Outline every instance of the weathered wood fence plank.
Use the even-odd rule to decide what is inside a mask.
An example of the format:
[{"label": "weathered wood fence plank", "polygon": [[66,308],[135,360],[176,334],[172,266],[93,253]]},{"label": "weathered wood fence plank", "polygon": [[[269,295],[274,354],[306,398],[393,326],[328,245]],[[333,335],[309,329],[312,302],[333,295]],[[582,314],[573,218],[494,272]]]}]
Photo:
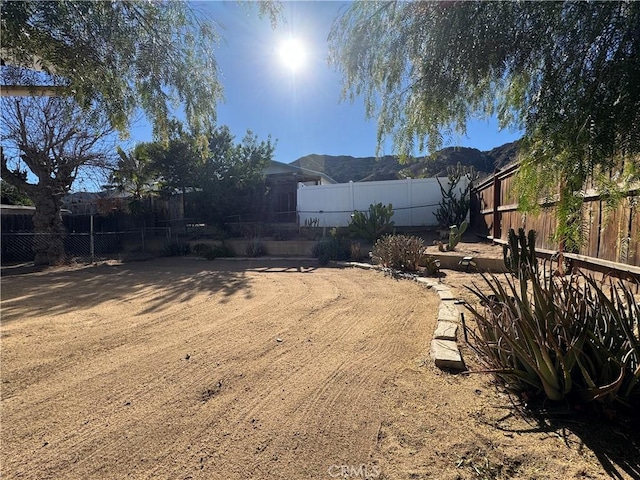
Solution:
[{"label": "weathered wood fence plank", "polygon": [[[594,181],[587,184],[588,190],[583,200],[584,242],[578,253],[565,253],[565,257],[573,261],[575,266],[598,274],[615,276],[634,286],[636,292],[640,292],[640,189],[636,188],[628,191],[622,202],[615,208],[608,208],[594,188]],[[515,163],[508,166],[478,184],[473,191],[471,221],[476,233],[501,243],[506,242],[509,229],[534,229],[537,233],[536,248],[548,254],[562,249],[552,239],[557,227],[554,200],[547,204],[538,215],[525,214],[519,210],[514,185],[519,165]]]}]

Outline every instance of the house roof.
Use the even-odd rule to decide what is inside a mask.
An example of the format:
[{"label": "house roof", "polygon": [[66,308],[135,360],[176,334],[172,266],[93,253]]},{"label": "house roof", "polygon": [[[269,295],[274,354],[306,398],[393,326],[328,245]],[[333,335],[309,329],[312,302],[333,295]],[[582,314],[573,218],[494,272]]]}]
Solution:
[{"label": "house roof", "polygon": [[[3,215],[30,215],[35,213],[37,207],[33,206],[14,205],[0,204],[0,213]],[[61,213],[66,214],[72,213],[71,211],[65,208],[61,209]]]},{"label": "house roof", "polygon": [[265,175],[273,175],[287,173],[299,174],[303,175],[312,176],[322,177],[326,182],[334,184],[338,182],[324,173],[297,166],[276,161],[272,160],[270,165],[265,169]]}]

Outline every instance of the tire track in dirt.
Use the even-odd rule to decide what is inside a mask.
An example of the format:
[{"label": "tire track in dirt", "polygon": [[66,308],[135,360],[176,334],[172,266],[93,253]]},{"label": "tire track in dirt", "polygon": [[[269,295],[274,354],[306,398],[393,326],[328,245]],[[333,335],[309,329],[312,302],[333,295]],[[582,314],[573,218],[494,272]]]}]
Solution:
[{"label": "tire track in dirt", "polygon": [[[382,334],[381,338],[367,354],[360,357],[360,361],[347,360],[337,361],[324,374],[321,367],[305,372],[306,378],[314,378],[317,384],[303,397],[295,397],[292,402],[284,407],[288,409],[287,413],[278,417],[277,428],[286,431],[291,424],[304,424],[311,416],[314,421],[314,430],[322,430],[324,413],[330,414],[339,404],[338,400],[350,394],[350,402],[359,410],[362,406],[361,398],[370,394],[370,389],[363,388],[377,372],[369,369],[371,360],[375,358],[378,363],[383,363],[393,354],[398,352],[398,348],[388,347],[394,344]],[[294,390],[303,390],[304,381],[297,380],[299,369],[294,374],[283,379],[272,389],[274,393],[255,399],[244,411],[244,415],[236,415],[232,420],[239,426],[245,425],[261,411],[268,410],[269,406],[278,403],[281,387],[293,383]],[[244,434],[241,432],[228,438],[218,446],[218,450],[233,451],[232,445]],[[335,343],[336,338],[343,338],[352,326],[358,324],[360,318],[350,319],[351,326],[342,326],[345,330],[338,330],[337,337],[332,338],[331,344]],[[378,424],[369,426],[369,434],[363,434],[370,446],[378,428]],[[266,453],[262,453],[253,462],[254,468],[263,462]],[[315,468],[315,473],[322,475],[326,469],[326,464],[324,470],[321,466]],[[250,456],[240,463],[252,465]],[[309,365],[309,358],[302,358],[301,363]],[[358,458],[364,455],[356,451],[351,454]],[[277,448],[277,442],[270,442],[268,446]],[[353,370],[358,371],[357,375],[348,375]],[[400,326],[406,326],[408,320],[402,322]],[[348,356],[352,356],[353,352],[348,350]],[[288,442],[279,442],[285,446]],[[383,355],[381,351],[386,344]],[[324,348],[322,354],[327,353]]]},{"label": "tire track in dirt", "polygon": [[[53,398],[56,398],[55,392],[49,391],[46,395],[46,402],[43,406],[43,411],[49,408],[46,403],[49,403],[52,399],[50,394],[54,393]],[[112,372],[106,372],[108,376],[116,370],[122,370],[123,364],[128,362],[120,362],[120,364],[112,366]],[[95,359],[92,360],[99,366],[102,365],[103,369],[105,362],[101,361],[95,362]],[[129,358],[129,364],[132,355],[122,355],[121,351],[119,357],[125,357]],[[130,348],[128,353],[135,353],[135,346]],[[31,392],[25,392],[27,396],[33,399],[33,395],[31,395]],[[117,389],[112,388],[111,391],[118,395]],[[84,378],[80,378],[80,383],[84,382],[88,379]],[[53,385],[57,385],[62,384],[62,382],[56,381]],[[32,407],[34,407],[38,404],[36,399],[36,403],[32,404]],[[137,359],[134,357],[133,361],[135,362]],[[38,389],[39,388],[35,388],[36,394]],[[65,390],[70,385],[66,385]],[[58,392],[58,397],[60,396],[60,392]],[[38,417],[37,412],[33,412],[36,413],[36,417]],[[31,410],[33,411],[36,409],[32,408]],[[150,352],[148,352],[143,355],[146,355]],[[41,418],[44,416],[38,416]],[[46,418],[46,416],[43,417]],[[166,316],[165,319],[166,321]],[[155,322],[158,323],[160,322]],[[155,353],[157,352],[152,352]],[[64,379],[59,379],[62,380]]]},{"label": "tire track in dirt", "polygon": [[[140,354],[136,355],[137,345],[127,347],[126,351],[120,348],[112,354],[120,357],[118,362],[109,364],[109,370],[101,374],[102,377],[112,375],[119,371],[119,376],[125,376],[116,383],[108,385],[109,398],[103,398],[103,402],[94,412],[94,417],[102,418],[108,423],[116,423],[117,418],[113,419],[114,415],[113,411],[115,402],[145,403],[149,400],[144,397],[158,394],[149,392],[153,392],[160,388],[167,387],[166,380],[176,375],[171,369],[163,369],[162,375],[155,379],[145,379],[142,386],[131,389],[131,377],[136,377],[136,369],[130,372],[132,365],[139,364],[139,370],[148,370],[151,365],[142,358]],[[67,387],[60,387],[64,389],[54,392],[48,391],[41,402],[34,398],[30,408],[37,418],[46,419],[46,412],[51,401],[58,402],[64,397],[64,391]],[[145,351],[144,356],[152,356],[167,357],[166,347],[155,347]],[[80,384],[85,384],[93,379],[93,373],[72,379],[74,391]],[[75,439],[83,442],[83,431],[75,431],[70,437],[63,439],[58,439],[57,444],[63,446],[64,440]],[[69,417],[73,416],[73,405],[65,405],[63,400],[61,405],[69,412]],[[105,363],[102,358],[99,362],[94,360],[96,366],[90,370],[98,370],[101,364],[104,370]],[[193,381],[200,385],[207,384],[202,378],[195,378]],[[63,374],[54,385],[65,385]],[[93,427],[89,425],[84,429],[90,433]],[[178,352],[174,352],[172,358],[179,359]],[[183,392],[176,392],[176,396],[183,396]],[[50,439],[48,443],[54,443],[55,439]],[[175,364],[179,365],[179,362],[168,362]],[[48,424],[45,419],[44,426]],[[69,387],[69,382],[65,383]]]},{"label": "tire track in dirt", "polygon": [[258,356],[259,356],[259,355],[258,354]]},{"label": "tire track in dirt", "polygon": [[[380,417],[378,400],[387,377],[424,352],[435,309],[425,293],[412,284],[396,284],[366,272],[325,269],[307,273],[244,272],[251,284],[251,301],[217,292],[213,297],[201,292],[185,304],[137,316],[149,301],[138,295],[135,304],[112,305],[103,318],[118,316],[80,341],[67,343],[70,350],[80,349],[84,356],[54,360],[36,380],[3,403],[4,418],[12,424],[2,428],[12,444],[2,446],[3,470],[8,479],[20,472],[27,478],[190,478],[327,478],[326,471],[333,461],[369,461]],[[16,374],[23,346],[15,345],[18,352],[9,356],[9,371]],[[64,314],[50,320],[64,323]],[[159,292],[149,288],[147,295],[157,296]],[[396,303],[399,294],[403,296],[400,309]],[[135,327],[127,321],[135,316]]]}]

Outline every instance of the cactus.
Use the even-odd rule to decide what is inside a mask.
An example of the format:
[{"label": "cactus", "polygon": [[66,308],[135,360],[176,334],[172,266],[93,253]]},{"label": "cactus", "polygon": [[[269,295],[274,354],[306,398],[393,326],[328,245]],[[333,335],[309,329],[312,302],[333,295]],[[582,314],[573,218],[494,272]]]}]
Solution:
[{"label": "cactus", "polygon": [[[442,198],[438,209],[434,214],[441,228],[445,229],[452,225],[459,225],[467,216],[470,205],[470,195],[473,182],[479,177],[473,166],[462,166],[459,161],[455,167],[451,166],[447,168],[448,183],[445,187],[437,176],[436,179],[440,187]],[[462,177],[466,177],[468,181],[467,185],[463,190],[457,187]]]},{"label": "cactus", "polygon": [[304,222],[304,226],[307,227],[318,227],[320,219],[316,217],[312,217],[314,218],[306,218]]},{"label": "cactus", "polygon": [[525,279],[529,278],[533,275],[537,274],[538,270],[535,248],[536,231],[531,230],[525,235],[524,229],[519,228],[517,236],[513,228],[509,230],[507,244],[503,246],[503,256],[505,265],[511,273],[519,278]]},{"label": "cactus", "polygon": [[447,246],[447,251],[454,251],[456,246],[460,242],[461,238],[467,229],[469,224],[464,220],[459,226],[453,224],[450,228],[449,238],[449,242]]},{"label": "cactus", "polygon": [[353,238],[357,238],[375,241],[384,234],[389,233],[392,229],[395,223],[390,219],[394,215],[392,204],[385,206],[381,203],[370,205],[368,213],[354,211],[351,222],[349,226],[350,233]]}]

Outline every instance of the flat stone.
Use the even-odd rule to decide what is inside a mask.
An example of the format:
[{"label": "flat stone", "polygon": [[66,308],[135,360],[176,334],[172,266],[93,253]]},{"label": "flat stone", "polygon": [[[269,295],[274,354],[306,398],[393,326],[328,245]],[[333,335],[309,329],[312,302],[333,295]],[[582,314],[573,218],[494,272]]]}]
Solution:
[{"label": "flat stone", "polygon": [[454,296],[450,290],[438,290],[437,292],[441,300],[456,300],[458,299]]},{"label": "flat stone", "polygon": [[372,269],[376,267],[377,266],[368,263],[354,262],[348,262],[348,265],[353,267],[365,269]]},{"label": "flat stone", "polygon": [[442,300],[440,304],[437,319],[438,321],[459,322],[459,312],[455,304],[451,301],[446,301]]},{"label": "flat stone", "polygon": [[432,287],[437,291],[450,291],[449,287],[445,285],[437,283]]},{"label": "flat stone", "polygon": [[441,369],[446,369],[463,370],[466,368],[455,341],[437,339],[433,339],[431,345],[431,355],[434,360],[436,366]]},{"label": "flat stone", "polygon": [[434,338],[444,340],[451,340],[455,341],[457,337],[457,333],[458,325],[454,323],[446,321],[438,321],[436,329],[434,333]]},{"label": "flat stone", "polygon": [[357,262],[345,261],[331,261],[332,264],[337,266],[346,267],[360,268],[365,269],[373,269],[378,268],[378,266],[373,264]]},{"label": "flat stone", "polygon": [[419,283],[425,284],[427,287],[435,289],[435,286],[438,284],[435,281],[427,278],[421,277],[415,277],[415,281]]}]

